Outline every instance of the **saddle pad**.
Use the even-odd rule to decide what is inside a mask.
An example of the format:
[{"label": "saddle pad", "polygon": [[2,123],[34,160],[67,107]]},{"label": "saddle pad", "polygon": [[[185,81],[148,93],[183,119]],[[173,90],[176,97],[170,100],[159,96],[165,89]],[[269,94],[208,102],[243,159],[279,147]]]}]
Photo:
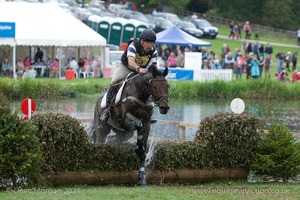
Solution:
[{"label": "saddle pad", "polygon": [[103,97],[101,103],[101,108],[105,108],[106,106],[106,104],[107,92],[106,92]]},{"label": "saddle pad", "polygon": [[122,93],[125,85],[126,85],[127,82],[129,78],[130,78],[136,73],[132,72],[131,73],[127,75],[125,80],[122,85],[118,91],[118,92],[115,99],[115,104],[118,104],[120,102]]}]

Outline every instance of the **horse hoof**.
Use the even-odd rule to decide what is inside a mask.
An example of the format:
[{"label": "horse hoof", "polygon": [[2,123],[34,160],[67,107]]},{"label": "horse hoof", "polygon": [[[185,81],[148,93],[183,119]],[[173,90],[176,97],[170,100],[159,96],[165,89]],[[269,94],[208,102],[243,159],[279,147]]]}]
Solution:
[{"label": "horse hoof", "polygon": [[138,185],[141,187],[146,187],[147,185],[146,181],[141,181],[141,183],[140,181]]}]

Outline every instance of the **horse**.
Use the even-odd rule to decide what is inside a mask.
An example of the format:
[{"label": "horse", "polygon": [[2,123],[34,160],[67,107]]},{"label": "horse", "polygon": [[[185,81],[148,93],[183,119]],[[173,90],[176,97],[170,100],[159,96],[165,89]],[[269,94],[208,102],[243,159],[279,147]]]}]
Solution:
[{"label": "horse", "polygon": [[[148,137],[149,135],[151,122],[153,122],[151,118],[153,113],[154,105],[158,106],[160,114],[167,114],[169,109],[168,100],[168,83],[165,77],[168,75],[168,68],[165,68],[163,72],[159,71],[154,65],[150,65],[146,74],[135,74],[131,77],[123,80],[123,89],[119,103],[110,105],[110,111],[111,115],[107,122],[100,121],[101,112],[105,109],[100,107],[104,94],[101,95],[97,101],[95,106],[94,113],[93,134],[95,143],[105,143],[111,130],[116,133],[114,137],[115,143],[124,143],[134,136],[134,132],[137,131],[137,146],[135,151],[140,161],[140,166],[138,176],[138,184],[141,186],[146,185],[145,168],[146,150]],[[122,87],[119,83],[118,88]],[[153,102],[149,101],[150,98]],[[114,97],[113,101],[115,101]]]}]

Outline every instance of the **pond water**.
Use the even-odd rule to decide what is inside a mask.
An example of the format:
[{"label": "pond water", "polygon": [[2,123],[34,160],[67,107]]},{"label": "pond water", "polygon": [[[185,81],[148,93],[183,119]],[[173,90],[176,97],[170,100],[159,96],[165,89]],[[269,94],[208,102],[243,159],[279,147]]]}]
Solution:
[{"label": "pond water", "polygon": [[[230,106],[231,100],[225,101],[209,101],[205,100],[193,101],[177,101],[170,98],[170,109],[167,115],[163,115],[159,114],[158,108],[154,108],[154,114],[153,118],[156,119],[170,121],[175,121],[199,123],[206,117],[212,116],[219,112],[231,112]],[[285,124],[294,132],[299,132],[300,128],[300,104],[296,101],[261,101],[245,100],[245,105],[246,105],[244,113],[252,114],[268,121],[272,115],[278,122]],[[46,113],[50,112],[67,114],[78,119],[93,119],[93,111],[98,95],[92,95],[83,98],[83,97],[75,99],[62,99],[53,101],[47,100],[36,100],[36,110],[34,114],[39,113]],[[151,136],[162,137],[168,139],[173,139],[178,137],[179,129],[176,125],[162,124],[157,123],[152,125],[151,130]],[[186,127],[186,140],[193,140],[193,139],[198,128]],[[12,105],[13,109],[22,114],[20,108],[21,101],[15,101]]]},{"label": "pond water", "polygon": [[[159,114],[158,108],[155,108],[153,118],[161,120],[176,121],[189,122],[198,123],[206,117],[212,116],[219,112],[231,112],[230,106],[231,100],[227,101],[206,101],[202,100],[196,101],[177,101],[170,98],[170,109],[168,115],[163,115]],[[296,101],[261,101],[245,100],[245,109],[244,113],[252,114],[267,120],[272,116],[279,122],[285,124],[294,132],[300,132],[300,104]],[[78,119],[92,119],[94,107],[98,96],[93,95],[82,98],[72,99],[64,99],[52,101],[48,100],[35,100],[37,104],[35,113],[60,113],[67,114]],[[179,131],[178,127],[174,125],[158,124],[152,124],[150,136],[154,136],[155,139],[159,138],[174,139],[178,137]],[[271,182],[273,179],[266,177],[258,176],[251,172],[248,178],[248,182]],[[197,129],[188,127],[186,129],[186,140],[193,140]],[[11,105],[13,109],[17,111],[21,116],[22,114],[20,107],[21,101],[14,101]],[[150,141],[152,151],[149,150],[146,160],[151,161],[151,154],[157,141]],[[300,183],[300,175],[290,182],[295,183]],[[135,142],[135,137],[130,141]]]}]

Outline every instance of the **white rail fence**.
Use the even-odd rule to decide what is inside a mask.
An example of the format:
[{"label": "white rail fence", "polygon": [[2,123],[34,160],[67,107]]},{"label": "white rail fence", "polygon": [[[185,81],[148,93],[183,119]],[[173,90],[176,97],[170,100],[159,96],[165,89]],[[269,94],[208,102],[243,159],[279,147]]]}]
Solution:
[{"label": "white rail fence", "polygon": [[195,71],[194,74],[194,80],[196,80],[202,82],[207,82],[219,80],[222,81],[232,81],[233,79],[233,71],[230,69],[226,69],[222,70],[203,70]]}]

